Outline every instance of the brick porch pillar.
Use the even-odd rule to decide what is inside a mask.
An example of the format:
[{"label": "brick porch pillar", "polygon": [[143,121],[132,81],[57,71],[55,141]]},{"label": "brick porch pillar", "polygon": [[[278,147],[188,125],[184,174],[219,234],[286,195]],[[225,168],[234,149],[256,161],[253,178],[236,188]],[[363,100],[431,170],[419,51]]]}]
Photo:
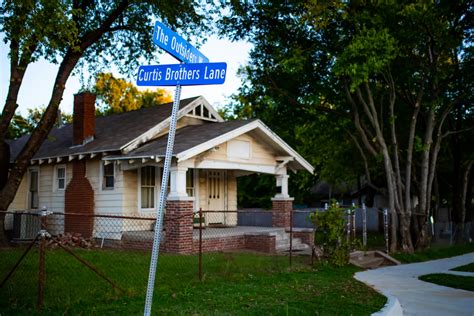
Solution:
[{"label": "brick porch pillar", "polygon": [[184,197],[174,200],[168,199],[166,203],[166,209],[164,226],[166,231],[164,249],[166,252],[182,254],[190,254],[193,250],[193,220],[194,198],[190,197]]},{"label": "brick porch pillar", "polygon": [[272,199],[272,227],[283,227],[287,228],[291,225],[290,221],[291,217],[290,213],[292,212],[293,208],[293,198],[280,198],[276,197]]}]

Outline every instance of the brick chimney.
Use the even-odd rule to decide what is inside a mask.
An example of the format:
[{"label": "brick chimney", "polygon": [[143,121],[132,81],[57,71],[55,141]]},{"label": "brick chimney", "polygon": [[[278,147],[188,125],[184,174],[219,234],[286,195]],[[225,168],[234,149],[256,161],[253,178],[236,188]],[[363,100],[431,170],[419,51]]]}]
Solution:
[{"label": "brick chimney", "polygon": [[95,130],[95,105],[96,95],[92,93],[88,92],[82,92],[74,95],[73,127],[73,145],[80,145],[88,142],[94,138]]}]

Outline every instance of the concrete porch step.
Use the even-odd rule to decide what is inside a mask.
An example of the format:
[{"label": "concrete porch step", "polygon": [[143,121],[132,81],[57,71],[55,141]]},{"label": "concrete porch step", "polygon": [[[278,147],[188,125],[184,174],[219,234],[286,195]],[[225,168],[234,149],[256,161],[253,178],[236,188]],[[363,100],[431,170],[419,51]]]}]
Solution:
[{"label": "concrete porch step", "polygon": [[384,253],[380,251],[355,251],[350,254],[350,263],[362,268],[367,269],[372,269],[377,268],[382,266],[399,265],[400,263],[399,261]]}]

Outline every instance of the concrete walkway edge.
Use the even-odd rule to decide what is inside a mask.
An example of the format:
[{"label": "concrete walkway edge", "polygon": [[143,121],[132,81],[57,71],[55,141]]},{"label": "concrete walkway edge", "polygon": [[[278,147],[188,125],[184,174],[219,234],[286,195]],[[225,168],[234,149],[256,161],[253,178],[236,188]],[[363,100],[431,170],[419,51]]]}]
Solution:
[{"label": "concrete walkway edge", "polygon": [[362,271],[355,274],[356,279],[370,286],[380,293],[387,297],[387,302],[381,310],[373,315],[427,315],[431,316],[440,315],[467,315],[471,316],[474,315],[474,292],[451,288],[421,281],[418,277],[425,274],[440,273],[471,275],[473,273],[461,273],[449,270],[469,263],[474,262],[474,253],[469,253],[460,256],[424,262],[385,267],[372,270]]}]

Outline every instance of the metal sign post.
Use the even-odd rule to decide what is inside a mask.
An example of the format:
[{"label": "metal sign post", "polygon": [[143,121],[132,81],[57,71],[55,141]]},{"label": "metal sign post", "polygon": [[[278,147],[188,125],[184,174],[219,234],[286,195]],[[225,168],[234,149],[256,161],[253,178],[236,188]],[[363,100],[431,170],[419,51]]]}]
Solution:
[{"label": "metal sign post", "polygon": [[209,59],[187,42],[183,38],[161,23],[156,21],[153,36],[153,42],[179,60],[182,64],[164,65],[152,65],[140,66],[137,75],[137,86],[171,86],[176,85],[175,95],[172,110],[161,187],[154,236],[152,252],[144,311],[144,316],[149,316],[151,312],[156,275],[162,231],[167,188],[175,138],[177,119],[179,109],[181,93],[181,87],[185,85],[199,85],[220,84],[224,83],[226,75],[227,67],[226,63],[209,63]]},{"label": "metal sign post", "polygon": [[154,287],[156,275],[156,269],[158,261],[159,252],[159,248],[161,240],[161,235],[163,223],[165,199],[169,175],[169,171],[171,163],[175,137],[177,119],[177,115],[179,108],[181,92],[181,86],[177,84],[176,88],[172,111],[165,158],[160,193],[159,204],[157,214],[157,220],[155,226],[154,238],[153,243],[152,252],[147,289],[144,313],[144,315],[149,316],[151,311]]}]

